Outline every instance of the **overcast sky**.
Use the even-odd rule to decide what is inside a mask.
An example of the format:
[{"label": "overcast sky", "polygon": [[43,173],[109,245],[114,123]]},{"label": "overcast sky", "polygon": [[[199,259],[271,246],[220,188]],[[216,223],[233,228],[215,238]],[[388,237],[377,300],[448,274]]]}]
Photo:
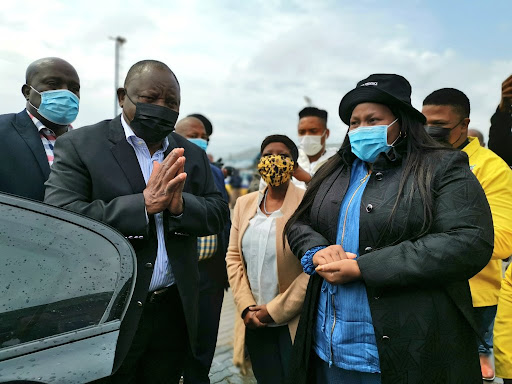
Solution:
[{"label": "overcast sky", "polygon": [[0,113],[20,112],[26,104],[21,92],[26,67],[34,60],[48,56],[58,56],[70,62],[77,70],[81,80],[81,101],[79,117],[73,125],[79,127],[114,117],[114,43],[108,36],[122,36],[128,40],[121,50],[120,83],[131,65],[142,59],[157,59],[169,65],[180,81],[182,92],[181,117],[198,111],[210,118],[215,129],[208,151],[218,157],[256,147],[267,134],[283,133],[296,140],[297,112],[305,106],[304,96],[309,96],[315,105],[329,111],[330,142],[341,142],[347,129],[337,114],[339,101],[357,82],[372,73],[397,73],[407,78],[412,84],[414,106],[420,109],[423,98],[437,88],[454,87],[466,93],[472,102],[471,125],[487,134],[490,118],[499,101],[502,81],[512,73],[512,42],[512,1],[451,0],[447,1],[419,0],[396,1],[368,0],[281,1],[275,0],[147,1],[68,1],[2,0],[0,19],[0,71],[2,78]]}]

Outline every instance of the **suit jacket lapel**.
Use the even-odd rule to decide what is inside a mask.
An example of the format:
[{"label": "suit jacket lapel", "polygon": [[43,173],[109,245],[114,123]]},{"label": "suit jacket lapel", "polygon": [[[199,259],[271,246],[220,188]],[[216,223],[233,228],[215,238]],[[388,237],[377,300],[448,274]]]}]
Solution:
[{"label": "suit jacket lapel", "polygon": [[164,158],[168,156],[168,155],[173,149],[177,147],[177,143],[175,139],[174,140],[174,136],[176,133],[172,132],[168,137],[169,144],[168,147],[164,153]]},{"label": "suit jacket lapel", "polygon": [[127,140],[120,119],[120,115],[114,119],[110,121],[109,128],[109,139],[111,143],[111,150],[118,163],[128,180],[132,188],[134,193],[140,193],[145,189],[146,185],[139,163],[134,150]]},{"label": "suit jacket lapel", "polygon": [[12,123],[14,127],[26,143],[32,152],[46,180],[49,177],[50,169],[47,156],[37,129],[25,110],[17,114],[15,122]]}]

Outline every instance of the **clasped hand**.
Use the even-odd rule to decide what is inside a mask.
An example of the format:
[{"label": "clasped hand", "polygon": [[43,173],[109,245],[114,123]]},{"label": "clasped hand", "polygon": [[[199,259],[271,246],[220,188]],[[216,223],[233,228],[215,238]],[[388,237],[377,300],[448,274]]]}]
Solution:
[{"label": "clasped hand", "polygon": [[256,306],[250,306],[243,320],[246,327],[252,329],[265,327],[269,324],[274,323],[274,321],[268,312],[266,305],[258,305]]},{"label": "clasped hand", "polygon": [[357,255],[343,250],[342,246],[338,245],[331,245],[315,253],[313,257],[313,263],[316,267],[316,272],[326,281],[331,284],[343,284],[357,280],[361,278],[361,273],[357,262],[355,259]]},{"label": "clasped hand", "polygon": [[184,171],[185,160],[183,148],[175,148],[164,160],[161,164],[155,161],[153,163],[153,170],[147,184],[146,188],[143,192],[147,213],[151,215],[161,212],[167,209],[175,216],[180,215],[183,211],[183,200],[182,193],[187,175]]}]

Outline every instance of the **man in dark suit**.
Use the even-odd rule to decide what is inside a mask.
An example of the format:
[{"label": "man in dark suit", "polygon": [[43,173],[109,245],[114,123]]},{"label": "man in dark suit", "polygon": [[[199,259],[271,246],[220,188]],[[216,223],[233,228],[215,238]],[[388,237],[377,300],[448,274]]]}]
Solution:
[{"label": "man in dark suit", "polygon": [[[198,251],[200,280],[198,336],[201,341],[195,356],[190,353],[185,366],[184,376],[186,384],[210,384],[209,373],[215,350],[221,311],[224,294],[224,290],[227,286],[227,275],[225,259],[229,240],[230,222],[227,222],[223,231],[215,235],[198,239]],[[179,121],[176,125],[176,132],[206,151],[212,131],[212,124],[205,116],[198,114],[193,114]],[[210,167],[217,188],[221,193],[227,204],[229,200],[224,182],[224,177],[222,171],[210,162]]]},{"label": "man in dark suit", "polygon": [[53,160],[53,148],[56,138],[67,132],[78,113],[78,109],[80,93],[80,81],[76,70],[67,62],[59,58],[50,57],[37,60],[28,66],[26,73],[26,81],[21,90],[26,100],[26,109],[17,114],[6,114],[0,116],[0,136],[4,139],[4,144],[0,153],[0,192],[5,192],[42,201],[44,197],[44,183],[48,178]]},{"label": "man in dark suit", "polygon": [[70,132],[57,142],[54,165],[48,181],[45,201],[86,215],[109,224],[116,228],[131,240],[137,254],[137,278],[133,295],[121,328],[113,370],[117,371],[111,378],[112,383],[177,383],[182,373],[187,349],[196,350],[199,282],[197,262],[197,237],[220,232],[228,219],[229,209],[214,185],[206,154],[200,148],[173,132],[180,105],[180,86],[174,74],[164,63],[151,60],[137,62],[129,71],[123,88],[118,89],[118,99],[123,112],[116,118]]}]

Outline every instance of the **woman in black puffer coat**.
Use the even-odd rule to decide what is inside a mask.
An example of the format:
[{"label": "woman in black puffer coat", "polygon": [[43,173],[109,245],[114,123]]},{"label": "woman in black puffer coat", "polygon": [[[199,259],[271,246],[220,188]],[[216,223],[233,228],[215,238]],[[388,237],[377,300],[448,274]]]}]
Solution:
[{"label": "woman in black puffer coat", "polygon": [[[469,169],[467,156],[463,152],[448,150],[437,145],[424,131],[425,117],[410,104],[411,88],[406,79],[397,75],[373,75],[361,82],[341,100],[339,112],[341,118],[349,127],[349,133],[340,151],[314,177],[300,206],[287,224],[285,230],[291,249],[302,262],[305,272],[312,274],[307,291],[295,341],[289,383],[337,382],[347,374],[354,374],[358,383],[381,382],[385,384],[481,383],[476,330],[468,279],[480,271],[490,259],[493,248],[493,230],[491,213],[481,186]],[[348,308],[338,305],[339,300],[352,299],[351,293],[341,293],[347,297],[332,296],[332,302],[324,302],[326,287],[343,287],[359,281],[366,291],[363,300]],[[343,339],[343,316],[352,315],[369,306],[370,334],[363,335],[362,329]],[[345,356],[346,352],[371,347],[372,342],[378,352],[377,368],[372,369],[361,353],[349,358]],[[368,169],[367,177],[356,181],[351,179],[355,165]],[[352,191],[352,182],[361,182],[364,192],[347,196],[347,190]],[[345,224],[355,217],[359,227],[345,228]],[[329,335],[321,332],[330,332],[331,345],[324,345]],[[350,240],[356,238],[356,246],[349,249]],[[366,381],[364,372],[372,372],[372,378]],[[326,326],[318,326],[319,315]],[[355,201],[357,210],[347,208]],[[363,337],[370,347],[359,342]],[[330,350],[330,357],[323,352]]]}]

